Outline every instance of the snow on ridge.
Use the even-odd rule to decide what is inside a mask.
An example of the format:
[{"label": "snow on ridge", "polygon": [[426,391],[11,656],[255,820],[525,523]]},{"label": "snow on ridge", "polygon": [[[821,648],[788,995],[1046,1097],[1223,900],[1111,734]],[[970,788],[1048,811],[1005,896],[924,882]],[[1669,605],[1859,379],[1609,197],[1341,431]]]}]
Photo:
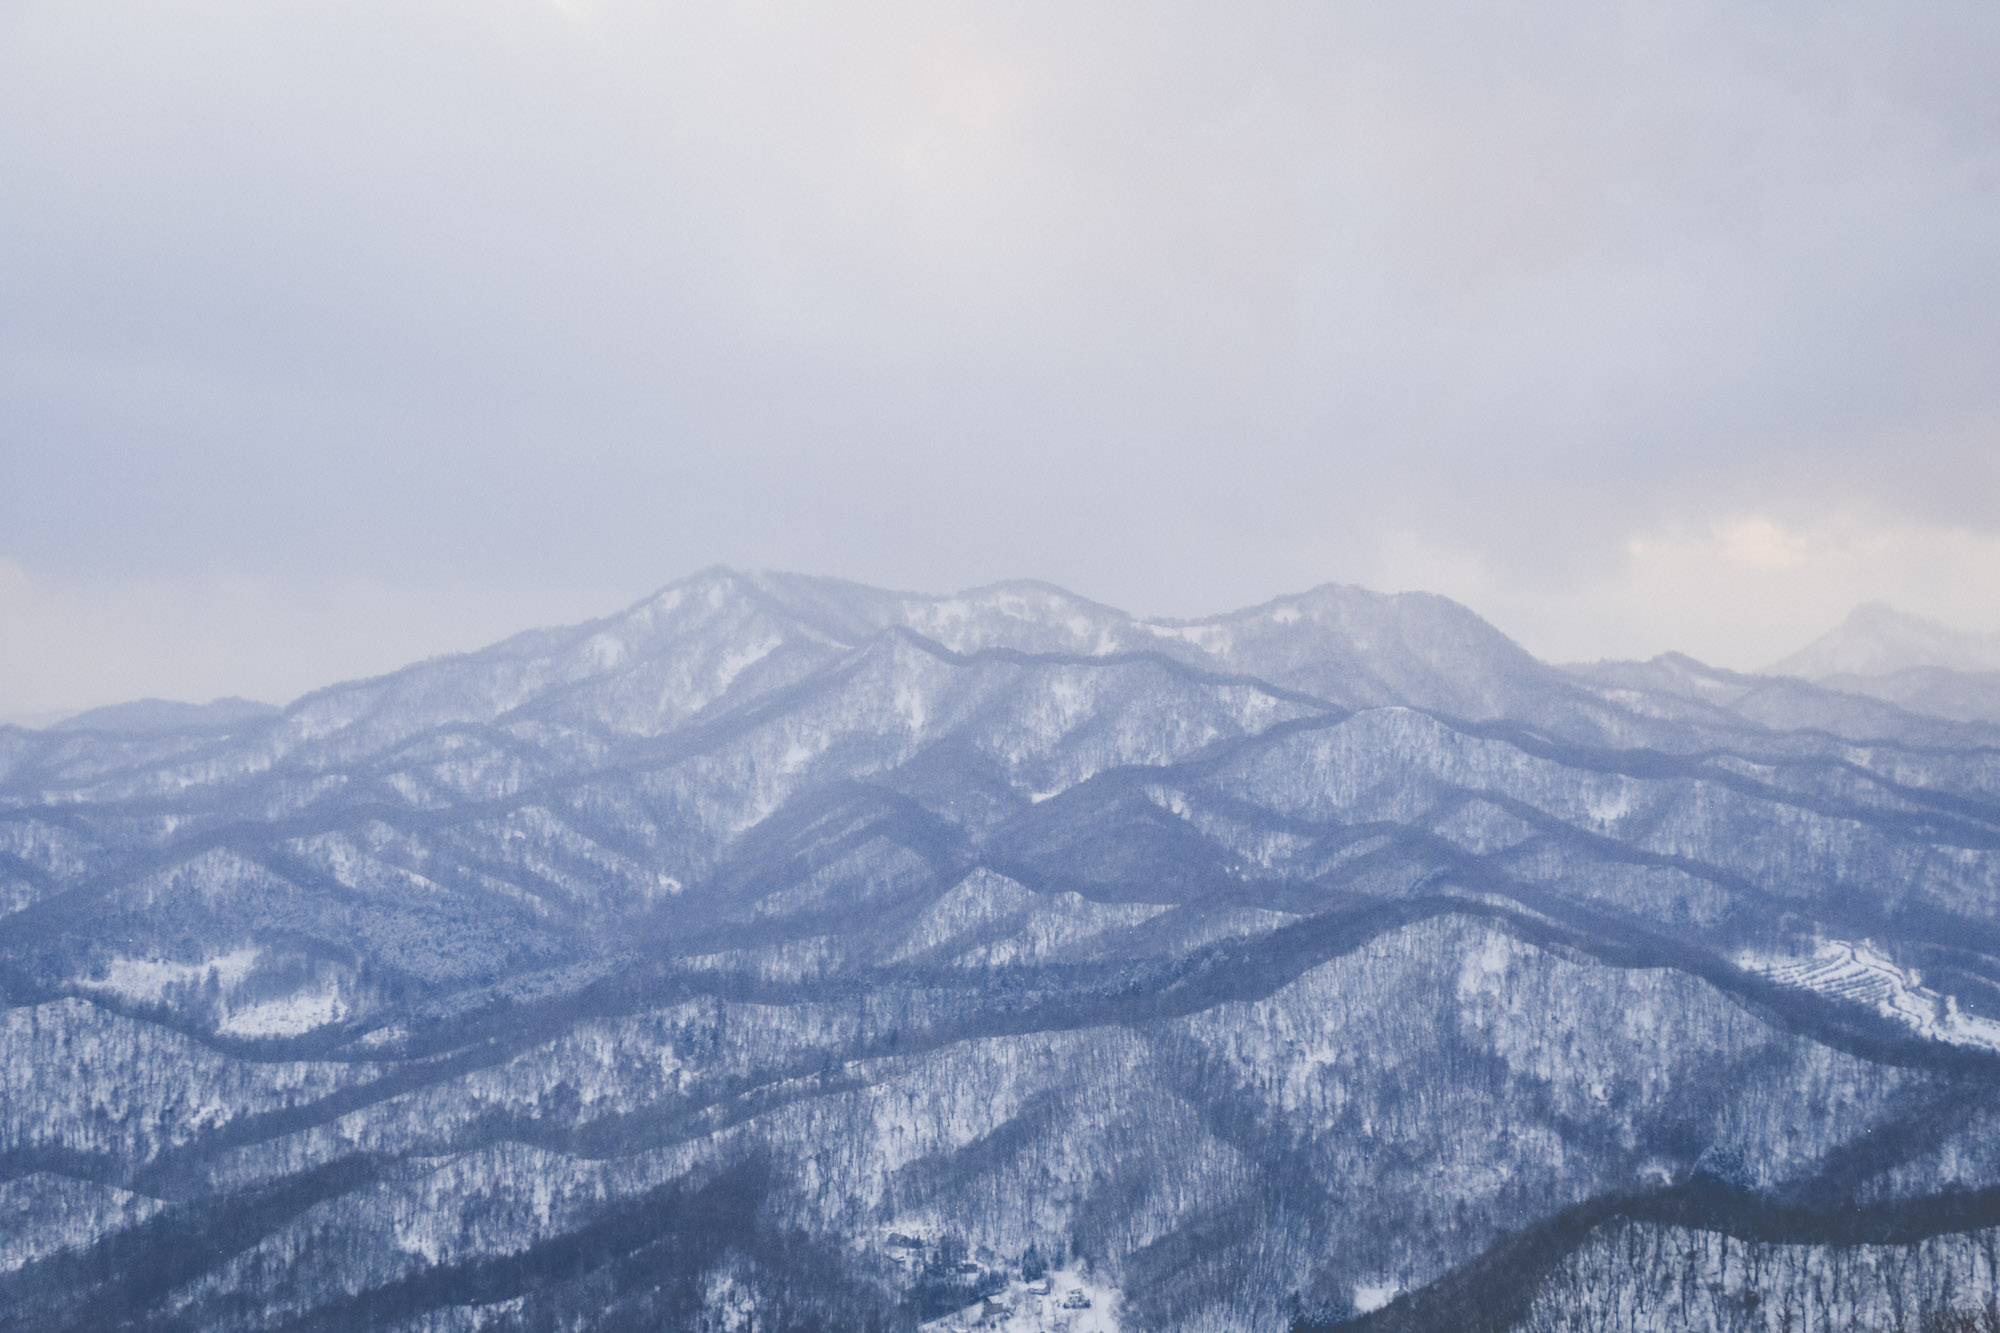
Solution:
[{"label": "snow on ridge", "polygon": [[1005,936],[960,955],[953,963],[959,967],[985,968],[1043,960],[1069,946],[1120,929],[1138,925],[1172,909],[1169,903],[1100,903],[1069,890],[1051,895],[1039,895],[1027,904],[1024,918]]},{"label": "snow on ridge", "polygon": [[945,944],[976,929],[1030,910],[1036,901],[1034,894],[1016,881],[983,866],[974,869],[924,910],[901,946],[887,961],[899,962]]},{"label": "snow on ridge", "polygon": [[968,601],[960,596],[938,600],[905,598],[899,606],[903,622],[924,632],[941,631],[945,625],[961,626],[971,619],[974,609]]},{"label": "snow on ridge", "polygon": [[172,991],[186,987],[205,988],[212,980],[220,993],[224,1017],[215,1030],[222,1035],[253,1038],[296,1036],[347,1018],[351,1008],[332,980],[282,996],[237,1004],[229,996],[255,971],[265,952],[260,946],[248,945],[192,964],[154,957],[115,957],[103,965],[103,977],[78,980],[78,988],[144,1004],[164,1003]]},{"label": "snow on ridge", "polygon": [[628,645],[622,640],[608,632],[599,632],[591,637],[584,646],[585,653],[594,667],[600,670],[612,669],[622,664],[628,653]]},{"label": "snow on ridge", "polygon": [[1761,954],[1749,949],[1738,954],[1733,961],[1745,971],[1789,988],[1809,991],[1838,1001],[1861,1006],[1899,1023],[1929,1040],[2000,1052],[2000,1022],[1960,1011],[1956,997],[1923,986],[1920,973],[1902,968],[1870,941],[1821,940],[1810,956]]},{"label": "snow on ridge", "polygon": [[1234,648],[1234,635],[1228,627],[1210,622],[1177,623],[1143,622],[1138,627],[1159,638],[1178,639],[1208,653],[1225,656]]},{"label": "snow on ridge", "polygon": [[746,670],[767,657],[781,646],[781,640],[773,635],[753,644],[727,652],[717,667],[717,691],[724,691]]},{"label": "snow on ridge", "polygon": [[1017,641],[1014,636],[1023,628],[1040,629],[1066,637],[1072,650],[1101,653],[1108,651],[1112,638],[1109,625],[1101,625],[1083,607],[1065,595],[1039,588],[999,587],[976,594],[934,599],[903,599],[898,609],[904,625],[956,652],[970,652],[986,646]]}]

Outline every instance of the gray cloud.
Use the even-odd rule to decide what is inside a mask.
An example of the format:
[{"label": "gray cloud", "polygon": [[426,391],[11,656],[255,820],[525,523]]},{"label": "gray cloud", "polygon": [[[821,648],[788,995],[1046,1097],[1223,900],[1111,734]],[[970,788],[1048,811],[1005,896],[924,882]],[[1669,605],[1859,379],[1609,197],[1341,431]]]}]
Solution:
[{"label": "gray cloud", "polygon": [[[333,578],[447,588],[551,583],[626,595],[715,559],[932,587],[1031,573],[1146,611],[1200,611],[1331,578],[1441,585],[1547,652],[1648,651],[1677,642],[1746,664],[1777,655],[1792,624],[1744,605],[1735,631],[1651,592],[1669,550],[1688,589],[1742,521],[1776,522],[1819,556],[1727,589],[1827,620],[1865,594],[1945,615],[2000,594],[2000,380],[2000,14],[1988,6],[668,5],[449,0],[426,3],[125,5],[19,0],[0,13],[0,557],[44,580]],[[1945,549],[1971,561],[1935,579]]]}]

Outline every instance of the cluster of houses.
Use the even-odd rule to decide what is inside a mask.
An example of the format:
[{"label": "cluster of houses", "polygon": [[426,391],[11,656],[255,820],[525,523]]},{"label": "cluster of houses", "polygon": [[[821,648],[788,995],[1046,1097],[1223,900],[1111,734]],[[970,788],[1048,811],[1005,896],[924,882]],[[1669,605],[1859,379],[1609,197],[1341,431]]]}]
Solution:
[{"label": "cluster of houses", "polygon": [[[1054,1293],[1051,1279],[1045,1277],[1026,1283],[1019,1293],[1021,1304],[1018,1308],[1000,1296],[989,1296],[973,1311],[963,1328],[993,1328],[1010,1323],[1018,1316],[1031,1316],[1046,1313]],[[1055,1315],[1050,1323],[1037,1319],[1037,1327],[1047,1329],[1054,1333],[1067,1333],[1071,1326],[1070,1312],[1090,1310],[1093,1302],[1082,1289],[1071,1287],[1059,1300],[1052,1302]],[[1031,1308],[1030,1302],[1042,1309]]]},{"label": "cluster of houses", "polygon": [[[1022,1266],[1037,1277],[1014,1282],[1004,1291],[986,1296],[976,1304],[925,1326],[936,1333],[1065,1333],[1093,1333],[1116,1327],[1115,1317],[1106,1322],[1110,1310],[1092,1315],[1094,1303],[1089,1290],[1057,1281],[1068,1274],[1049,1275],[1030,1250],[1030,1260]],[[954,1250],[963,1255],[962,1246],[939,1244],[891,1230],[886,1238],[887,1250],[906,1269],[977,1279],[989,1269],[967,1258],[952,1263]]]}]

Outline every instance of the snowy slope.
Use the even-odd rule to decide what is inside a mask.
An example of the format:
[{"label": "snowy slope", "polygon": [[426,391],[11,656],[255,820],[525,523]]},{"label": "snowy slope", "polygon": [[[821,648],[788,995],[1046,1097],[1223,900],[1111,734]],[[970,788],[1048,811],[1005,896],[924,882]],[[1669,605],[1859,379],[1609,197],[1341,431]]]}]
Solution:
[{"label": "snowy slope", "polygon": [[[0,1206],[25,1219],[0,1276],[0,1329],[88,1328],[105,1316],[178,1328],[939,1327],[1255,1329],[1394,1312],[1478,1266],[1511,1236],[1599,1198],[1672,1201],[1720,1168],[1774,1200],[1897,1202],[2000,1186],[2000,1131],[1975,1115],[2000,1079],[2000,758],[1978,730],[1856,699],[1892,728],[1826,726],[1829,690],[1714,672],[1683,659],[1572,673],[1549,668],[1446,600],[1331,587],[1197,622],[1147,621],[1035,583],[929,598],[820,580],[709,570],[611,616],[322,691],[237,731],[0,733]],[[1058,1269],[1057,1291],[1027,1289],[1037,1262]]]}]

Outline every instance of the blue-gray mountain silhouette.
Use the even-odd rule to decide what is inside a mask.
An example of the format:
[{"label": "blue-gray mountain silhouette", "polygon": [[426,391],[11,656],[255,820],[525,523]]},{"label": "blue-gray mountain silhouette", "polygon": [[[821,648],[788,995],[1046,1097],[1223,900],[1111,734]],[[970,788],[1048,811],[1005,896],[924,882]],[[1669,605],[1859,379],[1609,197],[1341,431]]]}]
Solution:
[{"label": "blue-gray mountain silhouette", "polygon": [[1124,1328],[1625,1327],[1671,1286],[1682,1327],[1727,1304],[1732,1329],[1970,1310],[1991,1291],[2000,1188],[2000,761],[1994,731],[1812,685],[1715,671],[1684,658],[1559,670],[1444,598],[1330,587],[1199,622],[1149,622],[1036,583],[929,598],[810,578],[709,570],[613,616],[331,688],[220,728],[0,730],[0,1328],[908,1328],[932,1319]]}]

